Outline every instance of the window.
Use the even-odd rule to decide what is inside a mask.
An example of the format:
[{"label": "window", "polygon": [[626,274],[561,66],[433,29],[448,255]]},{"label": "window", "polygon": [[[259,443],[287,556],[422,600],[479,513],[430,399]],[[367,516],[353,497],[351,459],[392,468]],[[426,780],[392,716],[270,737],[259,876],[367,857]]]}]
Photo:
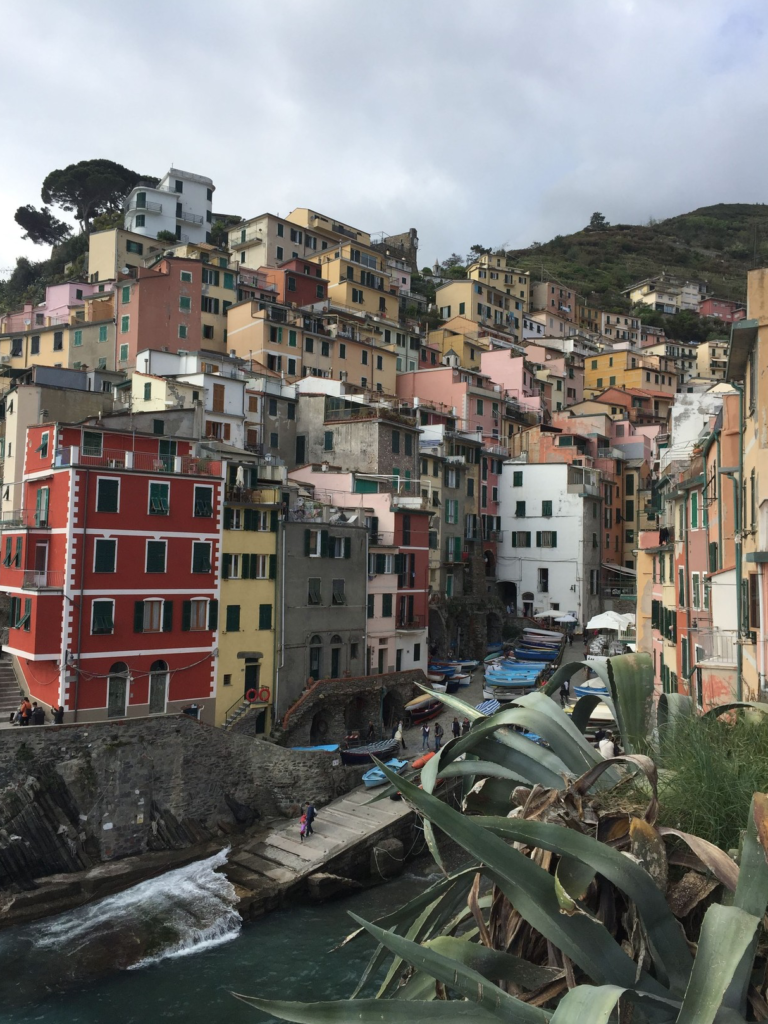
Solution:
[{"label": "window", "polygon": [[139,242],[128,240],[126,243],[126,252],[138,255],[143,255],[143,244]]},{"label": "window", "polygon": [[91,634],[95,635],[101,635],[112,634],[114,631],[114,600],[93,600],[92,605]]},{"label": "window", "polygon": [[700,574],[697,572],[693,572],[691,579],[691,604],[693,609],[697,610],[701,610],[701,595]]},{"label": "window", "polygon": [[548,548],[553,548],[557,547],[557,531],[541,531],[537,533],[537,547]]},{"label": "window", "polygon": [[345,579],[334,579],[332,582],[332,605],[342,605],[346,604],[345,585]]},{"label": "window", "polygon": [[515,507],[515,516],[524,518],[526,514],[526,501],[517,501]]},{"label": "window", "polygon": [[94,573],[114,573],[116,570],[116,562],[117,540],[98,538],[95,540],[94,561]]},{"label": "window", "polygon": [[543,593],[548,593],[549,589],[549,572],[548,568],[538,568],[538,592]]},{"label": "window", "polygon": [[367,618],[371,619],[375,617],[374,595],[369,594],[367,597]]},{"label": "window", "polygon": [[216,629],[217,602],[204,599],[194,599],[183,603],[182,630],[200,631],[209,628]]},{"label": "window", "polygon": [[467,497],[474,497],[474,486],[475,482],[473,477],[467,476]]},{"label": "window", "polygon": [[258,626],[259,630],[271,630],[272,626],[272,604],[259,604],[259,615]]},{"label": "window", "polygon": [[393,595],[390,593],[384,593],[382,596],[382,617],[387,618],[393,616]]},{"label": "window", "polygon": [[308,580],[308,588],[307,605],[321,605],[321,579],[319,578],[310,577]]},{"label": "window", "polygon": [[276,250],[276,257],[278,261],[283,261],[284,252],[283,247],[277,245]]},{"label": "window", "polygon": [[240,630],[240,605],[227,605],[226,610],[226,623],[225,628],[226,632],[234,632]]},{"label": "window", "polygon": [[523,471],[513,471],[513,487],[523,487]]},{"label": "window", "polygon": [[542,517],[552,517],[552,501],[543,500],[542,503],[542,508],[541,513]]},{"label": "window", "polygon": [[391,449],[394,454],[400,454],[400,433],[396,430],[392,430]]},{"label": "window", "polygon": [[691,529],[698,529],[698,491],[693,491],[690,495],[690,523]]},{"label": "window", "polygon": [[201,486],[197,485],[194,489],[194,516],[209,518],[213,516],[213,488],[209,486]]},{"label": "window", "polygon": [[164,573],[166,570],[166,557],[167,541],[146,541],[146,566],[145,571],[148,573]]},{"label": "window", "polygon": [[[78,329],[74,331],[73,345],[76,347],[82,346],[82,329]],[[15,355],[22,355],[20,350],[17,352],[12,353]],[[18,340],[21,342],[21,339]]]},{"label": "window", "polygon": [[305,533],[305,554],[311,557],[320,557],[322,542],[321,531],[309,529]]},{"label": "window", "polygon": [[163,631],[163,610],[165,602],[160,599],[150,599],[137,602],[137,623],[138,621],[138,605],[143,606],[141,610],[141,616],[142,632],[159,632]]},{"label": "window", "polygon": [[[186,339],[188,336],[188,330],[186,325],[180,324],[178,327],[178,337],[181,339]],[[127,351],[127,345],[126,348]],[[126,356],[127,359],[127,353]]]},{"label": "window", "polygon": [[180,279],[182,282],[191,283],[193,279],[192,273],[190,271],[182,270],[180,273]]},{"label": "window", "polygon": [[678,570],[678,604],[680,608],[686,607],[685,580],[685,575],[684,570],[681,566]]},{"label": "window", "polygon": [[121,315],[120,321],[121,333],[127,333],[130,328],[130,315]]},{"label": "window", "polygon": [[180,296],[179,301],[179,311],[186,312],[191,312],[191,298],[187,296]]},{"label": "window", "polygon": [[[31,355],[38,355],[40,351],[40,336],[33,336],[31,339],[31,347],[30,351]],[[99,341],[106,340],[106,326],[104,326],[99,328]],[[104,333],[104,338],[102,339],[102,330]]]},{"label": "window", "polygon": [[[119,480],[115,478],[98,478],[97,483],[96,508],[96,512],[112,512],[117,513],[119,510]],[[87,450],[84,443],[84,451],[88,451]]]},{"label": "window", "polygon": [[208,542],[194,542],[192,546],[192,573],[211,573],[211,544]]},{"label": "window", "polygon": [[332,451],[333,449],[334,434],[333,431],[324,431],[324,451]]},{"label": "window", "polygon": [[511,533],[512,545],[514,547],[523,547],[527,548],[531,547],[531,533],[527,531],[514,531]]}]

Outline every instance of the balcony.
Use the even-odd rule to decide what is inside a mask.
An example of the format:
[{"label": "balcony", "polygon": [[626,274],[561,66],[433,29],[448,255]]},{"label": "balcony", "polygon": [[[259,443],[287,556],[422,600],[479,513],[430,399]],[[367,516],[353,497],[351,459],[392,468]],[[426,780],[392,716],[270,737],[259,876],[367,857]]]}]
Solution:
[{"label": "balcony", "polygon": [[82,449],[76,445],[55,450],[54,468],[66,468],[72,466],[140,471],[181,475],[193,475],[215,477],[221,477],[222,465],[220,461],[191,456],[160,455],[148,452],[139,452],[105,449]]},{"label": "balcony", "polygon": [[26,569],[28,570],[22,570],[23,576],[21,587],[25,589],[38,591],[49,590],[62,590],[64,586],[64,570],[42,571]]},{"label": "balcony", "polygon": [[246,247],[261,244],[263,240],[262,236],[256,233],[248,234],[243,238],[241,234],[238,240],[234,241],[230,239],[229,246],[230,249],[235,250]]},{"label": "balcony", "polygon": [[395,547],[394,536],[394,532],[390,531],[391,532],[373,532],[369,533],[369,547]]},{"label": "balcony", "polygon": [[140,203],[134,200],[129,204],[128,209],[137,211],[153,213],[162,213],[162,204],[158,202],[148,201]]},{"label": "balcony", "polygon": [[194,224],[203,224],[204,220],[203,216],[195,214],[190,211],[182,210],[182,212],[176,216],[176,220]]},{"label": "balcony", "polygon": [[49,527],[47,510],[29,509],[19,509],[0,513],[0,530],[13,531],[27,528],[36,529],[45,529]]},{"label": "balcony", "polygon": [[225,504],[248,505],[276,505],[280,504],[272,490],[265,490],[253,489],[242,487],[230,487],[226,489]]},{"label": "balcony", "polygon": [[404,617],[398,616],[396,622],[396,627],[398,631],[416,631],[426,629],[426,622],[424,617],[419,615],[415,615],[410,617]]}]

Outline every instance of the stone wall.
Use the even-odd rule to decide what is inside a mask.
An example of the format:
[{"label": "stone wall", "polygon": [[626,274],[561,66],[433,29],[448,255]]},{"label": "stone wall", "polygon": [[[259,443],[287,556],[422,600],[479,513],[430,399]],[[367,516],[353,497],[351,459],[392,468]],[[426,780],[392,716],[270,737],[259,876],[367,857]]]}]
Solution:
[{"label": "stone wall", "polygon": [[360,731],[365,735],[369,722],[373,722],[377,738],[390,737],[392,723],[403,717],[405,704],[420,692],[415,684],[427,685],[426,677],[420,669],[356,678],[321,680],[309,687],[283,718],[284,732],[281,742],[289,746],[340,742],[351,732]]},{"label": "stone wall", "polygon": [[233,832],[261,817],[296,814],[300,803],[311,799],[321,806],[358,784],[361,771],[342,767],[336,754],[294,752],[267,741],[225,732],[183,716],[5,730],[0,745],[0,887],[29,884],[31,879],[56,872],[77,870],[95,863],[154,850],[177,849]]}]

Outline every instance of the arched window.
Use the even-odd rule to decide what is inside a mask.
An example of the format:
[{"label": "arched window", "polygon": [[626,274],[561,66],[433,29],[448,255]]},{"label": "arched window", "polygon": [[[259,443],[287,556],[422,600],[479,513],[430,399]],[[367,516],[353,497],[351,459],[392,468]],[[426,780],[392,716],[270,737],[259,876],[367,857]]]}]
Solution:
[{"label": "arched window", "polygon": [[116,662],[110,667],[107,685],[107,718],[125,717],[128,694],[128,666],[123,662]]},{"label": "arched window", "polygon": [[162,660],[157,660],[151,665],[149,680],[149,714],[165,714],[168,695],[169,672],[167,663]]},{"label": "arched window", "polygon": [[321,677],[322,657],[322,641],[320,636],[316,634],[311,636],[310,640],[309,657],[309,675],[316,680]]},{"label": "arched window", "polygon": [[330,640],[331,645],[341,645],[343,642],[341,636],[335,633]]}]

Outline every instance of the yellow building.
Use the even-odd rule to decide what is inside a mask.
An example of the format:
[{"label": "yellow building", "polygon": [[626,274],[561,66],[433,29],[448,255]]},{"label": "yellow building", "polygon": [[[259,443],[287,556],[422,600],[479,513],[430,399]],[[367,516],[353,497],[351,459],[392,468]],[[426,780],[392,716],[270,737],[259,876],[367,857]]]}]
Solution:
[{"label": "yellow building", "polygon": [[221,725],[247,714],[254,722],[246,725],[248,733],[268,732],[271,728],[275,686],[275,642],[279,606],[277,586],[278,568],[278,512],[281,502],[281,492],[274,484],[260,479],[258,464],[245,465],[238,484],[238,467],[229,462],[224,507],[222,544],[219,652],[217,662],[217,681],[216,724]]},{"label": "yellow building", "polygon": [[94,369],[115,370],[115,324],[111,314],[112,305],[111,301],[94,303],[91,312],[101,316],[109,315],[109,319],[90,321],[72,317],[72,322],[31,328],[24,331],[0,336],[0,362],[5,368],[24,369],[35,364],[66,367],[76,369]]},{"label": "yellow building", "polygon": [[287,220],[315,233],[339,241],[351,240],[366,247],[372,243],[369,233],[307,208],[296,208],[287,215]]},{"label": "yellow building", "polygon": [[328,280],[328,297],[330,306],[361,312],[390,321],[393,328],[397,325],[399,314],[399,289],[397,283],[392,279],[386,258],[373,249],[360,242],[341,242],[309,259],[322,265],[322,276]]},{"label": "yellow building", "polygon": [[[441,327],[428,332],[428,345],[436,347],[440,350],[441,358],[453,353],[458,356],[460,366],[479,369],[481,353],[491,350],[492,333],[486,336],[476,323],[462,316],[454,316]],[[510,338],[499,330],[498,335],[508,345]]]},{"label": "yellow building", "polygon": [[[464,317],[478,324],[489,325],[516,333],[515,319],[516,313],[514,297],[507,294],[494,286],[484,284],[477,280],[456,280],[437,287],[435,300],[441,319],[448,321],[457,316]],[[517,311],[521,314],[517,319],[522,319],[522,311]]]},{"label": "yellow building", "polygon": [[530,305],[531,276],[529,271],[522,270],[513,266],[512,261],[503,254],[485,254],[468,266],[466,275],[471,279],[497,289],[521,301],[522,305],[521,312],[528,312]]},{"label": "yellow building", "polygon": [[608,387],[631,388],[648,391],[662,395],[674,396],[677,390],[678,380],[674,359],[668,359],[662,356],[646,356],[630,350],[610,350],[603,353],[585,358],[584,398],[594,397]]},{"label": "yellow building", "polygon": [[92,232],[89,237],[88,268],[89,281],[93,283],[116,280],[120,271],[124,268],[134,269],[145,264],[145,260],[162,255],[167,250],[174,247],[144,235],[118,228],[111,228],[103,231]]}]

